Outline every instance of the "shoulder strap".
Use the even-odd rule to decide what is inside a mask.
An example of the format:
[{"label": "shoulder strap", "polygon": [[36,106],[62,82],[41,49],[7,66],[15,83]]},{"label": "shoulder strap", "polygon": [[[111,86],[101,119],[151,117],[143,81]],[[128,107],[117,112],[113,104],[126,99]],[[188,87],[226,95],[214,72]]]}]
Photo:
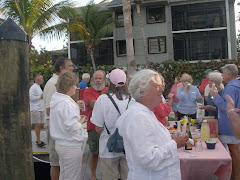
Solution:
[{"label": "shoulder strap", "polygon": [[112,102],[115,107],[119,113],[121,116],[121,114],[118,107],[116,103],[113,99],[112,96],[111,97],[109,93],[106,93],[106,94],[108,97]]},{"label": "shoulder strap", "polygon": [[[120,111],[116,103],[113,99],[111,95],[108,93],[105,94],[108,96],[108,97],[112,102],[115,107],[119,113],[121,115]],[[108,129],[105,124],[104,122],[104,125],[107,131],[108,135],[110,135],[110,133]],[[131,99],[131,96],[129,96],[129,99],[126,109],[128,108],[128,105]]]}]

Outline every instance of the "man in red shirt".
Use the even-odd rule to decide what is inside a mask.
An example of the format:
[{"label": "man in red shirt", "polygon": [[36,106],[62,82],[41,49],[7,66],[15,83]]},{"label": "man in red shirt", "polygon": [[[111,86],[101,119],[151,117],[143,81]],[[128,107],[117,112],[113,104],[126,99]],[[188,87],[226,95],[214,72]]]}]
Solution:
[{"label": "man in red shirt", "polygon": [[90,119],[92,116],[92,111],[96,101],[99,96],[107,91],[107,89],[105,86],[105,74],[104,72],[99,70],[94,73],[91,82],[91,87],[85,90],[84,95],[84,100],[86,107],[86,114],[88,118],[87,124],[88,138],[88,142],[90,150],[90,160],[91,180],[96,180],[96,170],[98,161],[99,147],[99,135],[96,131],[95,129],[95,125],[91,123]]},{"label": "man in red shirt", "polygon": [[208,70],[204,71],[206,78],[204,79],[203,80],[199,88],[199,91],[202,93],[204,93],[205,87],[209,84],[208,75],[211,71],[212,73],[212,70],[210,69],[206,69]]}]

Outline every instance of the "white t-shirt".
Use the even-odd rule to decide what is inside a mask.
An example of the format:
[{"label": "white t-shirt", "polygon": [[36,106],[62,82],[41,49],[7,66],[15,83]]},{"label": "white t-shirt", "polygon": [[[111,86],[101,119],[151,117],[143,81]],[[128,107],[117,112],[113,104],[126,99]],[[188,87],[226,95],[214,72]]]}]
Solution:
[{"label": "white t-shirt", "polygon": [[30,111],[39,111],[43,112],[44,110],[44,106],[43,99],[40,98],[40,97],[43,93],[42,89],[41,89],[40,85],[39,85],[35,83],[30,87],[29,91],[30,107]]},{"label": "white t-shirt", "polygon": [[169,180],[181,180],[180,166],[180,162],[177,149],[177,145],[175,141],[173,141],[169,132],[157,119],[152,111],[144,105],[137,102],[130,102],[129,107],[122,115],[118,120],[116,124],[119,130],[119,134],[123,137],[126,156],[127,161],[129,169],[128,180],[162,180],[160,179]]},{"label": "white t-shirt", "polygon": [[[55,84],[56,84],[58,79],[58,75],[54,74],[53,75],[47,82],[44,89],[43,100],[44,98],[44,107],[45,109],[50,107],[50,103],[52,96],[56,91],[56,89]],[[49,115],[48,117],[46,113],[45,114],[45,119],[49,119]]]},{"label": "white t-shirt", "polygon": [[[111,135],[115,132],[116,128],[115,124],[120,115],[111,101],[106,94],[103,94],[97,99],[92,112],[91,122],[97,126],[100,127],[104,127],[104,129],[102,133],[101,134],[99,142],[99,157],[104,158],[113,158],[125,155],[122,153],[109,152],[107,147],[106,145],[108,140],[110,136],[109,136],[105,127],[104,126],[104,122]],[[125,95],[123,98],[123,100],[119,100],[115,95],[112,95],[113,99],[116,103],[118,107],[121,114],[125,111],[128,104],[129,99],[127,97],[127,100]]]}]

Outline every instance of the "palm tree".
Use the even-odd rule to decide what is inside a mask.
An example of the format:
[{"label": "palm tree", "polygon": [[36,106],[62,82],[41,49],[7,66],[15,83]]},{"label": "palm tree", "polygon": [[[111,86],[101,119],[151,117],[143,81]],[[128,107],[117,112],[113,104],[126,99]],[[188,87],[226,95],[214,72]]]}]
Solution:
[{"label": "palm tree", "polygon": [[134,56],[133,41],[132,25],[131,12],[131,8],[130,1],[128,0],[122,0],[123,4],[124,23],[125,31],[126,45],[127,53],[128,71],[128,75],[130,75],[130,76],[134,74],[136,70],[136,65]]},{"label": "palm tree", "polygon": [[108,10],[100,11],[94,3],[93,5],[93,1],[89,1],[91,2],[86,6],[80,8],[78,13],[75,18],[71,19],[69,24],[68,29],[71,33],[73,33],[77,34],[78,38],[83,41],[86,47],[87,51],[91,58],[92,64],[94,71],[96,71],[96,68],[94,56],[94,46],[98,44],[102,38],[106,37],[111,36],[114,26],[114,20],[112,16],[112,13]]},{"label": "palm tree", "polygon": [[[58,23],[57,25],[62,23],[60,17],[64,17],[69,16],[69,9],[68,7],[72,5],[66,0],[55,4],[53,0],[30,0],[32,1],[24,0],[2,0],[0,4],[0,12],[6,17],[11,17],[19,26],[23,28],[25,32],[29,35],[29,52],[32,48],[32,40],[35,36],[40,35],[44,35],[49,32],[51,34],[55,31],[55,37],[60,37],[61,33],[65,30],[63,24],[60,28],[56,29],[54,25],[49,28],[49,24]],[[33,79],[32,73],[31,62],[29,58],[29,65],[30,71],[30,84]],[[57,33],[55,30],[58,30]]]},{"label": "palm tree", "polygon": [[141,14],[141,10],[142,0],[134,0],[134,2],[136,5],[137,12],[138,16],[139,23],[141,31],[142,37],[144,48],[145,57],[147,69],[148,68],[150,67],[150,63],[148,59],[148,54],[147,43],[144,30],[142,19]]}]

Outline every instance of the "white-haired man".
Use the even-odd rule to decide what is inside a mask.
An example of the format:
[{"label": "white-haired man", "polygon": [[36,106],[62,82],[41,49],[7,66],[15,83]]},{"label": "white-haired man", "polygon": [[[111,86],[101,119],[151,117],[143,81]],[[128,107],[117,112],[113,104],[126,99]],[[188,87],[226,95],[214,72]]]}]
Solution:
[{"label": "white-haired man", "polygon": [[90,160],[89,158],[90,164],[91,176],[90,180],[96,180],[96,170],[98,161],[99,147],[99,135],[96,131],[95,129],[95,125],[90,122],[92,115],[93,108],[97,99],[100,95],[105,93],[108,90],[105,86],[105,72],[98,70],[93,75],[91,82],[91,87],[85,90],[84,95],[84,100],[86,107],[86,114],[88,118],[87,126],[88,136],[88,141],[90,152]]},{"label": "white-haired man", "polygon": [[87,85],[90,79],[90,75],[88,73],[84,73],[82,76],[82,79],[78,86],[79,86],[79,89],[86,89],[87,87]]},{"label": "white-haired man", "polygon": [[37,146],[40,148],[45,148],[45,144],[44,142],[40,140],[40,134],[41,128],[43,123],[45,123],[44,112],[43,93],[43,92],[40,86],[43,82],[43,76],[41,75],[36,75],[35,78],[35,83],[30,87],[29,91],[30,107],[31,123],[35,125],[36,141]]},{"label": "white-haired man", "polygon": [[188,135],[179,136],[177,135],[170,135],[169,131],[159,122],[151,110],[162,102],[163,83],[161,79],[162,77],[155,71],[147,69],[140,71],[134,75],[129,84],[129,91],[131,95],[136,101],[130,102],[127,110],[121,115],[116,124],[119,129],[119,134],[123,137],[126,156],[129,168],[128,180],[157,180],[161,179],[168,180],[172,179],[177,180],[181,180],[180,165],[177,148],[185,146],[188,139]]}]

